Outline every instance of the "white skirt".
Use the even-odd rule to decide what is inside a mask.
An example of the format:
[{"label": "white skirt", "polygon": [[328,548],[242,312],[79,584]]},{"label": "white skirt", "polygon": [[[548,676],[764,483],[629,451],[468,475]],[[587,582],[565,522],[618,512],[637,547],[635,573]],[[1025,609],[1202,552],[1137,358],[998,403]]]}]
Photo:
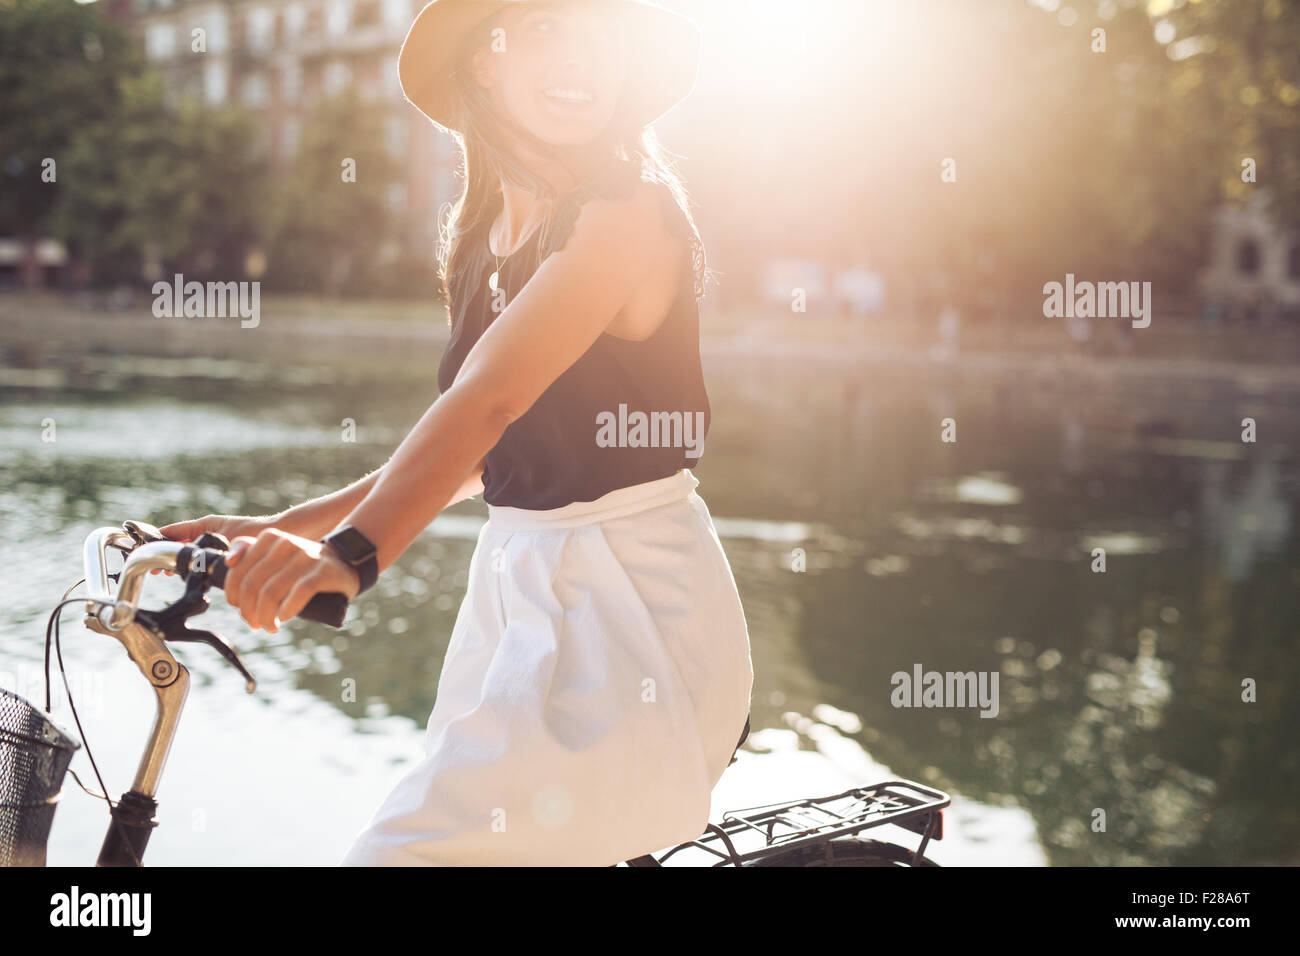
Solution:
[{"label": "white skirt", "polygon": [[402,777],[342,860],[344,866],[510,865],[609,865],[699,837],[708,823],[711,791],[730,761],[749,715],[753,675],[746,621],[731,570],[694,475],[686,468],[671,477],[611,491],[599,499],[542,512],[491,505],[470,564],[468,587],[450,639],[428,725],[424,758]]}]

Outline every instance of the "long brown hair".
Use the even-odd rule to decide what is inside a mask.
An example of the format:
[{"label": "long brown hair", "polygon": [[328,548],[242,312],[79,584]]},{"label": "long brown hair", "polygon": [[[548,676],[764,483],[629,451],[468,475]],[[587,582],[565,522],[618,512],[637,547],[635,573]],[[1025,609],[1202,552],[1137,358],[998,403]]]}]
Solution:
[{"label": "long brown hair", "polygon": [[[465,40],[452,78],[458,92],[457,128],[452,134],[461,151],[460,172],[466,187],[439,224],[438,273],[441,294],[449,306],[450,325],[453,281],[467,254],[461,239],[493,220],[503,205],[500,183],[505,180],[553,203],[560,199],[553,187],[515,158],[507,145],[503,122],[542,153],[565,163],[563,154],[493,110],[487,92],[473,78],[471,63],[474,52],[489,42],[498,16],[487,17]],[[580,185],[608,160],[639,163],[641,175],[667,185],[689,225],[695,295],[702,298],[707,280],[712,276],[682,182],[651,126],[638,126],[626,118],[622,110],[617,108],[612,121],[585,158],[589,168],[573,170]],[[540,227],[540,241],[544,249],[554,224],[549,212]]]}]

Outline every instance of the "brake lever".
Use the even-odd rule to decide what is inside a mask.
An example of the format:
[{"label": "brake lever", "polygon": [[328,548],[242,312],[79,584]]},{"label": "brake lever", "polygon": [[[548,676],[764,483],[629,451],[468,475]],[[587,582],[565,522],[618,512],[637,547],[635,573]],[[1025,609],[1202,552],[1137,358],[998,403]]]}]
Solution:
[{"label": "brake lever", "polygon": [[207,643],[218,651],[233,666],[241,672],[246,680],[246,692],[253,693],[256,688],[256,680],[247,669],[235,648],[221,636],[211,631],[188,628],[182,622],[181,626],[175,627],[169,632],[163,632],[163,638],[168,641],[182,641]]},{"label": "brake lever", "polygon": [[185,595],[181,599],[162,611],[139,610],[136,614],[137,620],[149,627],[165,641],[207,643],[215,649],[245,677],[247,693],[253,693],[256,688],[256,680],[247,668],[235,648],[221,636],[212,631],[190,628],[187,623],[188,618],[204,612],[211,606],[204,594],[204,589],[200,581],[194,580],[187,586]]},{"label": "brake lever", "polygon": [[[181,599],[162,611],[137,611],[136,616],[152,627],[166,641],[196,642],[209,644],[245,677],[247,693],[253,693],[256,687],[256,680],[244,664],[236,649],[221,636],[212,631],[190,628],[187,623],[188,618],[205,612],[211,605],[205,595],[209,585],[201,575],[189,577],[185,592]],[[206,531],[195,543],[200,547],[224,551],[229,549],[229,542],[224,536]],[[128,528],[128,532],[134,537],[136,532]],[[142,525],[138,521],[126,524]],[[151,526],[143,525],[146,530]]]}]

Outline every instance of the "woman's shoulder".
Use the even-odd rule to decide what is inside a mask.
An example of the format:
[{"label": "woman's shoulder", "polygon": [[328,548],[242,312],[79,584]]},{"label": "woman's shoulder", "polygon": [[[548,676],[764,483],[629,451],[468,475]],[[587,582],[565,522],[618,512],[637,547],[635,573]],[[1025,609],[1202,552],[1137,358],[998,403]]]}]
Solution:
[{"label": "woman's shoulder", "polygon": [[675,232],[679,232],[684,219],[677,197],[671,184],[646,165],[635,161],[614,160],[603,166],[561,198],[557,206],[557,212],[562,212],[574,220],[584,205],[595,200],[620,203],[657,204],[666,214],[672,211],[677,215],[665,215]]},{"label": "woman's shoulder", "polygon": [[684,241],[691,252],[692,268],[696,272],[695,291],[696,298],[703,297],[704,252],[702,243],[673,186],[650,169],[635,161],[614,161],[602,168],[563,197],[555,211],[550,238],[542,250],[543,257],[563,248],[572,234],[584,207],[594,201],[603,201],[623,206],[627,213],[648,222],[650,217],[658,214],[674,238]]},{"label": "woman's shoulder", "polygon": [[636,200],[645,201],[649,187],[636,164],[626,161],[614,160],[601,167],[559,199],[553,215],[552,243],[546,251],[557,251],[564,246],[584,208],[594,202],[600,202],[626,205]]}]

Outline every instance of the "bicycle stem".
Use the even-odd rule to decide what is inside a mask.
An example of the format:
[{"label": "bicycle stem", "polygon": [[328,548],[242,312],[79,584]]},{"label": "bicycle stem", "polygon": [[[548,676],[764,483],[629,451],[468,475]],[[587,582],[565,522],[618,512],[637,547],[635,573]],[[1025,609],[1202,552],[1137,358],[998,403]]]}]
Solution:
[{"label": "bicycle stem", "polygon": [[131,623],[120,631],[109,630],[97,617],[87,616],[84,624],[91,630],[113,637],[121,642],[134,663],[154,688],[156,697],[156,715],[147,745],[138,767],[132,786],[135,791],[150,796],[154,794],[169,752],[182,709],[189,690],[190,676],[188,670],[176,660],[161,640],[139,624]]}]

